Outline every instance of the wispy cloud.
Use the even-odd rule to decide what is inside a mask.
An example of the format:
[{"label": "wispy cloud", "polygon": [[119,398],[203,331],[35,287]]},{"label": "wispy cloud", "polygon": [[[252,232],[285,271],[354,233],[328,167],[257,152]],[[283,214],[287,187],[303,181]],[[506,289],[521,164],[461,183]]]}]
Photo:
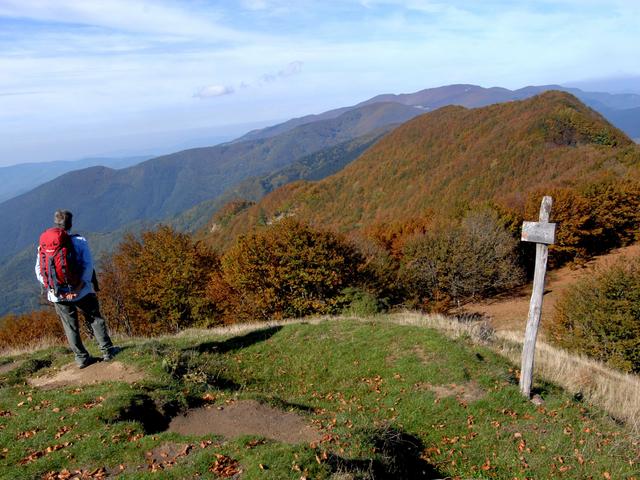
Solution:
[{"label": "wispy cloud", "polygon": [[57,0],[53,2],[46,0],[3,0],[0,4],[0,17],[7,17],[28,19],[44,22],[52,22],[71,25],[83,25],[106,28],[111,30],[164,35],[177,35],[189,38],[196,37],[228,41],[233,41],[247,38],[245,34],[224,25],[218,21],[218,14],[210,9],[196,10],[186,9],[177,4],[147,0],[130,1],[126,0],[88,0],[84,1],[70,0]]},{"label": "wispy cloud", "polygon": [[284,78],[299,74],[302,71],[303,63],[302,61],[295,61],[290,63],[284,68],[276,73],[271,73],[263,74],[260,78],[261,81],[267,83],[271,83],[283,78]]},{"label": "wispy cloud", "polygon": [[0,97],[22,96],[25,95],[33,95],[42,93],[44,92],[38,91],[14,91],[12,92],[0,92]]},{"label": "wispy cloud", "polygon": [[[261,75],[258,80],[253,82],[244,80],[239,82],[237,89],[244,90],[254,87],[259,87],[267,84],[271,84],[278,81],[301,73],[303,65],[303,61],[293,61],[288,64],[282,69],[274,73],[269,73]],[[228,85],[213,84],[199,89],[193,96],[197,98],[205,99],[232,94],[236,92],[236,88]]]},{"label": "wispy cloud", "polygon": [[198,90],[194,95],[194,97],[203,99],[233,94],[235,90],[232,86],[218,85],[209,85]]}]

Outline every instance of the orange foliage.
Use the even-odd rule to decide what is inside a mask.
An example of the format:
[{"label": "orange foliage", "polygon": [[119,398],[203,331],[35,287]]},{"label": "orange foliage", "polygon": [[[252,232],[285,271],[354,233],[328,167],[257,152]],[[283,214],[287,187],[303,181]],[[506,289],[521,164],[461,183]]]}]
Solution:
[{"label": "orange foliage", "polygon": [[274,191],[260,202],[230,219],[228,226],[217,230],[210,241],[219,246],[227,246],[238,235],[248,232],[261,221],[270,220],[282,214],[291,215],[310,224],[346,233],[366,231],[392,251],[397,252],[406,231],[411,231],[409,224],[416,218],[427,218],[431,221],[462,219],[469,210],[482,204],[504,200],[506,205],[522,205],[531,191],[570,188],[602,178],[617,180],[630,176],[640,168],[640,148],[600,116],[571,95],[560,92],[548,92],[530,99],[475,109],[445,107],[408,121],[387,135],[338,173],[319,182],[295,183]]},{"label": "orange foliage", "polygon": [[231,288],[238,293],[236,305],[236,315],[243,320],[255,320],[299,316],[317,313],[328,313],[337,308],[339,295],[344,288],[355,284],[362,260],[356,249],[334,233],[318,231],[290,219],[286,219],[240,239],[222,258],[222,270],[224,279]]},{"label": "orange foliage", "polygon": [[543,195],[551,195],[554,201],[551,213],[551,221],[557,223],[556,243],[550,247],[550,265],[554,267],[570,261],[583,261],[592,256],[629,243],[635,240],[640,226],[640,183],[631,181],[617,182],[606,181],[587,185],[580,188],[556,188],[531,193],[525,207],[525,219],[537,219],[541,199]]},{"label": "orange foliage", "polygon": [[428,230],[432,223],[428,215],[422,217],[414,217],[402,222],[386,223],[375,224],[364,228],[362,232],[362,236],[372,239],[394,257],[399,258],[405,243],[408,239],[416,235],[425,234]]},{"label": "orange foliage", "polygon": [[64,331],[57,315],[53,309],[50,308],[19,315],[10,314],[0,319],[0,349],[19,348],[30,346],[42,341],[53,341],[56,343],[65,343],[65,338]]},{"label": "orange foliage", "polygon": [[144,232],[139,240],[131,235],[127,236],[112,256],[103,262],[100,293],[103,309],[113,328],[131,334],[157,334],[176,331],[194,325],[206,325],[218,322],[216,315],[217,308],[205,294],[210,278],[220,267],[217,256],[201,244],[193,241],[189,235],[177,232],[166,226],[160,226],[155,230]]}]

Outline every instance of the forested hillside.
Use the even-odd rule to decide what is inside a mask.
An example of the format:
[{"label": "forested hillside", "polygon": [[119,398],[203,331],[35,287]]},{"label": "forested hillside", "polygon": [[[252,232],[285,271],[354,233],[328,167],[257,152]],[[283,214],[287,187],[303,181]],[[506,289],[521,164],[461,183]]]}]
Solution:
[{"label": "forested hillside", "polygon": [[531,99],[470,110],[462,107],[445,107],[412,120],[392,132],[339,173],[319,182],[291,184],[271,194],[258,204],[242,212],[208,237],[213,244],[223,246],[258,224],[261,218],[292,216],[316,225],[329,226],[344,232],[376,228],[425,219],[430,222],[456,218],[475,205],[490,202],[523,212],[529,193],[547,188],[573,186],[605,179],[622,179],[635,177],[640,160],[640,149],[622,132],[570,94],[558,92],[548,92]]},{"label": "forested hillside", "polygon": [[[376,130],[371,133],[319,151],[304,157],[290,165],[261,177],[251,177],[228,189],[218,197],[201,203],[177,215],[166,217],[160,220],[164,224],[170,225],[179,230],[193,233],[205,226],[213,214],[229,202],[240,199],[256,201],[283,184],[300,179],[317,180],[336,172],[356,158],[395,125],[389,125]],[[35,251],[33,246],[29,246],[14,255],[0,262],[0,283],[14,286],[10,289],[0,292],[0,316],[10,312],[17,313],[40,307],[37,284],[33,272],[33,267]],[[138,234],[153,227],[156,221],[136,220],[108,232],[85,232],[81,222],[79,231],[88,237],[96,261],[108,252],[112,251],[124,237],[126,233]]]},{"label": "forested hillside", "polygon": [[400,123],[421,113],[417,108],[391,103],[381,103],[352,110],[334,119],[303,125],[271,138],[220,145],[215,147],[193,149],[149,160],[138,165],[117,171],[108,168],[96,167],[68,173],[29,192],[0,204],[0,221],[4,226],[0,236],[0,250],[3,256],[12,255],[33,243],[40,232],[50,224],[52,212],[55,208],[67,208],[75,213],[78,225],[86,232],[107,232],[137,220],[159,220],[182,212],[204,201],[214,198],[236,183],[251,176],[267,174],[291,164],[302,157],[366,134],[383,126]]}]

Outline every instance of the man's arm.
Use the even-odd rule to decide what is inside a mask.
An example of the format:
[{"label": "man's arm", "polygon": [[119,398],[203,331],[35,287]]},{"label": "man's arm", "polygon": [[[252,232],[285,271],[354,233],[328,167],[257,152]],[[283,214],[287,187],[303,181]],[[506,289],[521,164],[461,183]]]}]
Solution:
[{"label": "man's arm", "polygon": [[35,273],[37,278],[40,283],[40,284],[44,285],[44,280],[41,274],[40,263],[40,247],[38,247],[37,250],[37,255],[35,267]]}]

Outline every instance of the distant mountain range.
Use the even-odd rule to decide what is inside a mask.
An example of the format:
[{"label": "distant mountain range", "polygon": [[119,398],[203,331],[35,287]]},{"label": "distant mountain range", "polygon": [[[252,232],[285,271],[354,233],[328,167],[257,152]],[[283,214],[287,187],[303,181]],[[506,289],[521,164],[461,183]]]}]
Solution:
[{"label": "distant mountain range", "polygon": [[150,158],[149,156],[132,156],[119,158],[103,157],[88,158],[71,161],[57,161],[41,163],[24,163],[0,168],[0,177],[2,181],[0,185],[0,203],[26,192],[65,173],[99,165],[115,169],[120,169],[134,165]]},{"label": "distant mountain range", "polygon": [[334,118],[352,109],[380,102],[391,102],[419,108],[425,112],[434,110],[449,105],[456,105],[472,108],[487,106],[491,104],[522,100],[549,90],[556,90],[571,93],[588,106],[603,114],[608,120],[633,138],[640,136],[640,112],[636,109],[640,108],[640,94],[612,94],[604,92],[586,92],[576,88],[570,88],[559,85],[530,86],[515,90],[498,87],[486,88],[469,84],[458,84],[426,89],[408,94],[382,94],[350,107],[345,107],[328,111],[318,115],[311,115],[290,120],[278,125],[250,132],[239,139],[266,138],[277,133],[281,133],[299,125]]},{"label": "distant mountain range", "polygon": [[158,220],[176,215],[194,206],[217,197],[233,185],[252,176],[264,175],[289,165],[303,157],[361,136],[389,125],[399,124],[422,113],[418,108],[394,103],[378,103],[353,109],[335,118],[298,126],[272,137],[229,143],[213,147],[193,149],[155,158],[128,168],[117,170],[98,166],[67,173],[28,192],[0,204],[0,223],[5,223],[0,235],[0,250],[4,257],[13,255],[34,242],[40,232],[51,224],[53,209],[64,208],[74,211],[77,227],[86,232],[109,232],[129,223],[141,220]]},{"label": "distant mountain range", "polygon": [[622,178],[632,169],[640,167],[640,147],[601,116],[568,93],[551,91],[528,99],[473,109],[456,106],[448,106],[410,120],[387,135],[339,172],[318,182],[299,182],[282,187],[222,224],[215,219],[216,228],[208,228],[207,239],[218,248],[225,248],[239,235],[250,231],[261,223],[285,216],[293,216],[318,226],[349,232],[427,217],[445,220],[474,205],[489,201],[505,201],[511,203],[540,187],[573,185],[599,177]]},{"label": "distant mountain range", "polygon": [[[281,124],[250,132],[234,141],[212,147],[192,149],[151,159],[130,167],[118,170],[96,166],[67,173],[0,204],[0,219],[4,227],[0,233],[0,278],[3,282],[20,277],[11,273],[26,264],[18,265],[16,258],[30,257],[36,237],[51,221],[52,210],[65,207],[75,212],[77,228],[93,237],[103,239],[103,245],[113,244],[125,230],[143,228],[161,219],[189,232],[206,225],[214,212],[228,201],[241,198],[256,201],[274,189],[294,180],[316,180],[335,173],[361,154],[368,155],[371,145],[389,144],[392,133],[378,140],[379,136],[396,126],[425,113],[433,112],[448,104],[476,108],[499,103],[513,103],[551,89],[569,91],[632,136],[639,137],[640,95],[595,93],[555,86],[528,87],[514,91],[502,88],[484,88],[472,85],[450,85],[409,94],[377,96],[359,104],[287,121]],[[431,129],[440,129],[435,115],[429,123]],[[13,306],[8,310],[0,307],[0,314],[21,309]],[[8,297],[4,305],[18,305]],[[380,171],[381,181],[391,172]]]}]

